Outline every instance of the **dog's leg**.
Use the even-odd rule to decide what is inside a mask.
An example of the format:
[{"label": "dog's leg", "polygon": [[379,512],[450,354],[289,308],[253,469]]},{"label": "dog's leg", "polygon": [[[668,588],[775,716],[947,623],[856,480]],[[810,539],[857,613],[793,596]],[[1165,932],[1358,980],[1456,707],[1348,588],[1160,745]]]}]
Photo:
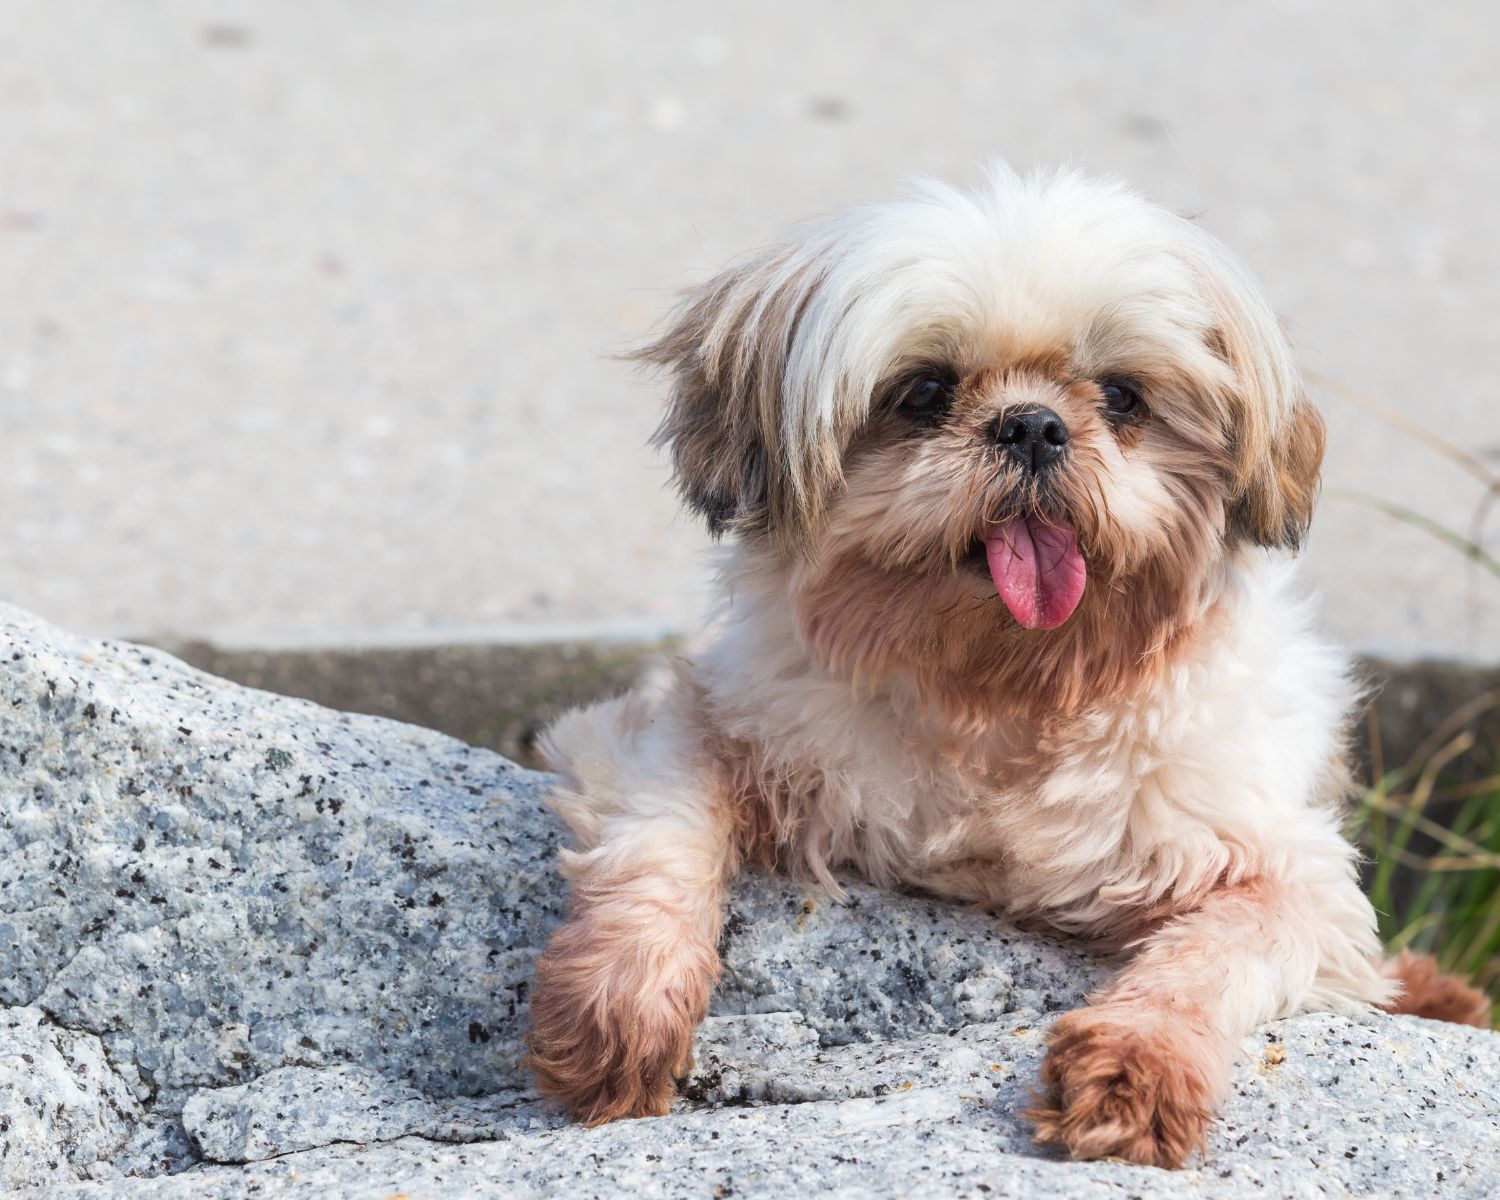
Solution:
[{"label": "dog's leg", "polygon": [[1132,964],[1086,1007],[1059,1018],[1050,1032],[1042,1076],[1050,1095],[1031,1115],[1038,1141],[1062,1146],[1077,1159],[1118,1158],[1141,1164],[1177,1168],[1203,1141],[1212,1116],[1227,1088],[1239,1040],[1265,1021],[1295,1012],[1305,1004],[1379,1002],[1390,994],[1367,959],[1373,940],[1373,915],[1351,878],[1338,878],[1319,888],[1260,881],[1218,888],[1196,909],[1175,918],[1146,939]]},{"label": "dog's leg", "polygon": [[576,713],[553,731],[554,755],[564,760],[574,786],[553,796],[554,807],[572,824],[580,848],[563,852],[563,872],[571,884],[569,915],[539,960],[532,993],[528,1064],[541,1091],[561,1101],[573,1118],[591,1125],[618,1118],[665,1114],[675,1093],[675,1080],[690,1068],[693,1031],[704,1015],[718,968],[717,946],[725,881],[734,864],[733,828],[715,788],[714,768],[681,725],[634,712],[628,702]]}]

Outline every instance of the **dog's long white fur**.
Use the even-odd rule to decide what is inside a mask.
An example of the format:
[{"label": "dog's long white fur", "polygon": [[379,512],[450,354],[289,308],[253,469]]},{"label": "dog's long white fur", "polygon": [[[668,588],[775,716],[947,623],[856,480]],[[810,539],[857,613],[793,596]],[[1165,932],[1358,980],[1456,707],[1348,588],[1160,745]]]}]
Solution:
[{"label": "dog's long white fur", "polygon": [[[1276,478],[1270,462],[1302,399],[1295,366],[1272,313],[1242,265],[1194,224],[1146,203],[1127,188],[1066,172],[1022,176],[1001,167],[974,193],[935,184],[807,226],[716,283],[692,361],[727,390],[775,362],[774,428],[757,432],[816,529],[799,553],[748,527],[723,556],[719,614],[705,643],[659,688],[567,715],[548,733],[546,751],[567,780],[553,801],[575,837],[564,867],[579,889],[567,944],[552,960],[543,1040],[591,1039],[599,1066],[544,1043],[534,1059],[578,1113],[598,1118],[659,1109],[711,980],[724,884],[748,853],[745,779],[756,782],[777,861],[837,891],[836,871],[988,905],[999,912],[1131,946],[1120,978],[1058,1038],[1048,1077],[1061,1094],[1042,1131],[1079,1154],[1117,1153],[1143,1161],[1179,1161],[1224,1086],[1236,1041],[1262,1022],[1309,1008],[1354,1011],[1391,1000],[1396,985],[1379,975],[1375,920],[1341,829],[1341,749],[1355,695],[1346,658],[1316,635],[1286,554],[1234,533],[1232,513],[1239,499]],[[1079,378],[1122,370],[1153,381],[1151,420],[1185,440],[1169,455],[1149,432],[1138,445],[1099,436],[1092,519],[1120,572],[1091,569],[1089,588],[1128,588],[1129,569],[1183,535],[1179,477],[1192,447],[1221,456],[1212,499],[1187,527],[1215,549],[1182,579],[1184,618],[1171,653],[1135,681],[1052,721],[1039,701],[961,723],[915,662],[887,654],[880,670],[856,672],[822,652],[805,610],[843,548],[893,544],[923,533],[918,465],[884,492],[862,487],[855,446],[883,383],[914,363],[950,362],[962,373],[1060,348]],[[1134,1072],[1152,1097],[1133,1115],[1108,1081]],[[1129,611],[1131,595],[1091,599]],[[1029,653],[1011,629],[1008,654]]]}]

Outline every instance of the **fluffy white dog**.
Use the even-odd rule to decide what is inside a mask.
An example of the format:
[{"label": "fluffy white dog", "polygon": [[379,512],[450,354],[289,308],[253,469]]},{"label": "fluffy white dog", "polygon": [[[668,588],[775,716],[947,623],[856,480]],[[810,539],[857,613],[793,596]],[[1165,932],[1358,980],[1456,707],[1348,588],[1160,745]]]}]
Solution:
[{"label": "fluffy white dog", "polygon": [[1408,981],[1407,1009],[1482,1021],[1483,998],[1414,958],[1382,967],[1374,919],[1339,824],[1348,786],[1344,736],[1355,698],[1345,657],[1314,634],[1288,567],[1312,515],[1325,436],[1280,326],[1245,268],[1209,234],[1119,185],[1065,171],[1021,176],[1001,166],[973,193],[935,184],[811,223],[696,291],[643,358],[671,369],[675,388],[660,433],[686,501],[731,541],[714,641],[677,669],[669,687],[569,714],[549,732],[548,756],[567,781],[553,801],[577,838],[562,867],[572,886],[571,913],[538,965],[529,1062],[541,1087],[587,1123],[666,1111],[710,997],[726,882],[747,860],[803,874],[837,892],[835,869],[967,902],[1129,951],[1115,982],[1051,1028],[1036,1135],[1077,1155],[1176,1166],[1201,1143],[1241,1038],[1259,1023],[1302,1010],[1392,1006]]}]

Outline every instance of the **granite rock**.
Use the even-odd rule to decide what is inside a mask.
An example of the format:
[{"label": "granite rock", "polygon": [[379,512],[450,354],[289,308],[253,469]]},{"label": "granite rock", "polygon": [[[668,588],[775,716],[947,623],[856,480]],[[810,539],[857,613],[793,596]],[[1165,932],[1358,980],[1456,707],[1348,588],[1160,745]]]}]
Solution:
[{"label": "granite rock", "polygon": [[201,1089],[188,1098],[180,1116],[185,1132],[205,1161],[242,1164],[337,1142],[368,1143],[415,1135],[446,1142],[469,1142],[502,1136],[508,1127],[507,1117],[524,1099],[516,1093],[499,1093],[476,1099],[459,1098],[436,1100],[376,1072],[353,1066],[313,1068],[295,1066],[272,1070],[246,1084],[219,1089]]},{"label": "granite rock", "polygon": [[59,1028],[39,1007],[11,1007],[0,1010],[0,1182],[13,1187],[70,1180],[97,1161],[112,1156],[124,1146],[143,1114],[134,1096],[111,1065],[99,1039],[91,1034]]},{"label": "granite rock", "polygon": [[[878,1044],[847,1044],[781,1060],[774,1092],[761,1099],[713,1084],[668,1117],[583,1130],[529,1106],[516,1108],[496,1139],[460,1146],[412,1136],[369,1146],[334,1145],[237,1167],[199,1166],[182,1174],[56,1189],[57,1200],[108,1196],[192,1200],[262,1195],[311,1200],[342,1196],[589,1198],[743,1196],[1058,1198],[1414,1197],[1492,1197],[1499,1174],[1495,1049],[1474,1032],[1413,1019],[1361,1023],[1319,1014],[1280,1023],[1245,1044],[1246,1060],[1206,1155],[1178,1173],[1113,1163],[1071,1163],[1035,1150],[1015,1113],[1028,1102],[1047,1022],[1002,1021]],[[764,1016],[722,1019],[709,1028],[718,1045],[752,1046],[775,1028]],[[873,1081],[850,1082],[871,1069],[885,1072]]]},{"label": "granite rock", "polygon": [[1071,1164],[1031,1146],[1023,1120],[1048,1024],[1104,976],[1105,962],[967,910],[850,883],[843,903],[758,875],[735,888],[723,941],[725,972],[681,1102],[669,1117],[582,1131],[537,1102],[518,1067],[531,961],[564,911],[553,863],[559,832],[541,802],[546,778],[431,732],[235,687],[137,646],[73,638],[11,608],[0,612],[0,1188],[48,1184],[56,1196],[459,1195],[825,1194],[1016,1195],[1487,1194],[1500,1176],[1500,1038],[1411,1019],[1294,1018],[1248,1043],[1233,1097],[1202,1161],[1176,1175],[1116,1164]]}]

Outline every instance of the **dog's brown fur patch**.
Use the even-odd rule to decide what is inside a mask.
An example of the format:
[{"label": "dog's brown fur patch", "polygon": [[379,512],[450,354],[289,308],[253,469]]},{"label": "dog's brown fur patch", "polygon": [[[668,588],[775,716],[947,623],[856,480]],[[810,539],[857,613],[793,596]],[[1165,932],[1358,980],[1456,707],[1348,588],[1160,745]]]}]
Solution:
[{"label": "dog's brown fur patch", "polygon": [[1320,472],[1327,434],[1322,416],[1307,400],[1299,400],[1294,408],[1289,423],[1249,479],[1231,510],[1232,528],[1265,546],[1297,549],[1308,531],[1319,490]]},{"label": "dog's brown fur patch", "polygon": [[1404,951],[1383,965],[1382,975],[1402,981],[1402,996],[1385,1010],[1395,1015],[1415,1015],[1431,1019],[1485,1028],[1491,1026],[1491,1003],[1485,994],[1458,976],[1442,972],[1433,956]]},{"label": "dog's brown fur patch", "polygon": [[1052,1027],[1041,1077],[1048,1096],[1026,1114],[1034,1123],[1037,1142],[1060,1146],[1076,1159],[1116,1158],[1140,1165],[1176,1168],[1201,1147],[1221,1092],[1227,1054],[1223,1041],[1200,1015],[1144,1005],[1126,1004],[1086,1008],[1063,1015]]},{"label": "dog's brown fur patch", "polygon": [[794,462],[779,450],[785,359],[818,281],[819,271],[807,262],[792,266],[792,255],[782,248],[723,272],[687,297],[664,335],[631,357],[674,371],[674,386],[668,408],[654,438],[656,445],[671,451],[676,483],[686,502],[704,518],[715,537],[730,531],[771,537],[785,547],[795,547],[818,512],[821,499],[839,479],[839,461],[827,447]]},{"label": "dog's brown fur patch", "polygon": [[576,881],[569,919],[553,937],[537,965],[530,1008],[531,1026],[525,1063],[542,1093],[559,1101],[574,1119],[591,1127],[617,1118],[664,1115],[676,1094],[676,1081],[691,1069],[693,1031],[706,1014],[710,991],[718,972],[718,956],[712,942],[686,934],[693,922],[663,910],[660,900],[645,904],[617,885],[600,886]]}]

